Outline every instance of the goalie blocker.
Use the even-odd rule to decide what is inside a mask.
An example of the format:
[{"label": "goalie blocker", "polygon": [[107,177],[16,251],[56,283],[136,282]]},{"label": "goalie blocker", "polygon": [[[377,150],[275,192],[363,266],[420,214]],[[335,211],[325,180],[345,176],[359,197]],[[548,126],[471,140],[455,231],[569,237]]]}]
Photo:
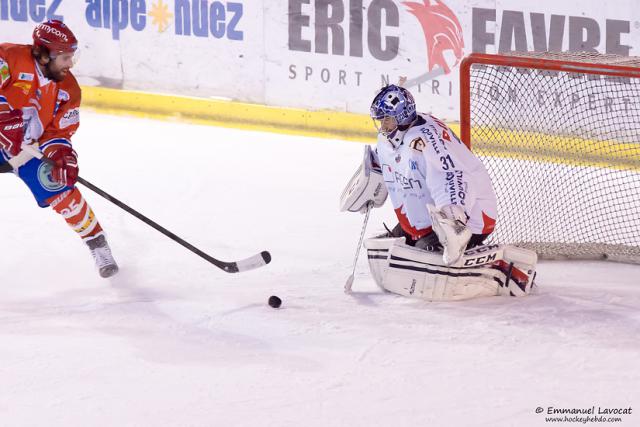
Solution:
[{"label": "goalie blocker", "polygon": [[401,295],[420,298],[430,301],[449,301],[462,300],[486,296],[525,296],[529,294],[534,283],[537,254],[532,251],[508,245],[497,245],[479,246],[466,251],[460,259],[452,266],[444,265],[441,252],[428,252],[405,244],[404,238],[372,238],[365,240],[364,245],[367,250],[370,269],[376,284],[384,290]]}]

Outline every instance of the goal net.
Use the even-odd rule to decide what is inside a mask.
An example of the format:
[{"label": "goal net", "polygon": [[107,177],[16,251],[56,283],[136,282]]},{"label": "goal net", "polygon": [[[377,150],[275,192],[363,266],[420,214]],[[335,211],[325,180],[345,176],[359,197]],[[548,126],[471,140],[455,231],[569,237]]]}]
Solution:
[{"label": "goal net", "polygon": [[498,199],[498,224],[489,241],[493,243],[510,243],[533,249],[543,258],[610,259],[617,261],[640,263],[640,58],[588,53],[548,53],[502,55],[472,54],[463,61],[461,68],[461,137],[483,161],[489,171]]}]

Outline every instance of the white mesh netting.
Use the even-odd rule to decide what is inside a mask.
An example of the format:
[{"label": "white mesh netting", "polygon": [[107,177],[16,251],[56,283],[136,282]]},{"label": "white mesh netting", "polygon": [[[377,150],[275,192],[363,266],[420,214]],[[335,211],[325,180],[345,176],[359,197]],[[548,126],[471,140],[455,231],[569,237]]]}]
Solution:
[{"label": "white mesh netting", "polygon": [[[472,149],[482,158],[489,171],[498,198],[499,220],[490,242],[512,243],[536,250],[542,258],[603,258],[628,262],[640,262],[640,59],[594,54],[539,53],[520,55],[540,59],[598,64],[603,66],[590,72],[574,67],[579,73],[529,67],[523,68],[502,65],[472,64],[470,71],[470,140]],[[612,70],[611,64],[639,67],[636,71],[617,76],[601,75]]]}]

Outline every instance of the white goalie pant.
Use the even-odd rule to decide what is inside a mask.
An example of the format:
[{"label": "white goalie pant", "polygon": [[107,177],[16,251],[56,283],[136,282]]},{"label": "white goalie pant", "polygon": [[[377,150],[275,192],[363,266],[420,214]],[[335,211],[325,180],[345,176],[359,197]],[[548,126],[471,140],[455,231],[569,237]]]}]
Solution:
[{"label": "white goalie pant", "polygon": [[449,301],[462,300],[487,296],[524,296],[529,294],[535,277],[535,269],[537,262],[537,254],[529,250],[507,245],[496,245],[480,246],[467,251],[455,266],[448,266],[443,263],[442,252],[429,252],[406,245],[404,238],[371,238],[364,241],[371,272],[377,285],[384,290],[401,295],[420,298],[430,301]]}]

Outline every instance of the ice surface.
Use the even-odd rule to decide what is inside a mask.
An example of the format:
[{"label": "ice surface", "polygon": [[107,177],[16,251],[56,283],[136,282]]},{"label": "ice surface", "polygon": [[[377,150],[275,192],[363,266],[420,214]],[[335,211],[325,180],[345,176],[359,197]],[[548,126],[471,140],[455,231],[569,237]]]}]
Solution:
[{"label": "ice surface", "polygon": [[[91,192],[82,189],[109,234],[112,249],[123,270],[113,281],[99,278],[87,249],[55,213],[38,207],[22,183],[9,174],[0,176],[3,240],[0,298],[0,425],[15,426],[546,426],[536,408],[632,407],[635,412],[614,425],[640,426],[640,266],[594,262],[541,262],[538,294],[522,299],[498,297],[458,303],[429,303],[381,293],[370,278],[363,251],[357,266],[353,296],[344,295],[342,287],[349,274],[363,216],[338,212],[339,195],[361,159],[362,144],[84,113],[76,141],[82,176],[213,256],[229,262],[269,250],[274,258],[270,266],[240,274],[226,274]],[[395,224],[390,206],[372,211],[368,234]],[[270,294],[283,298],[282,308],[275,310],[266,305]]]}]

